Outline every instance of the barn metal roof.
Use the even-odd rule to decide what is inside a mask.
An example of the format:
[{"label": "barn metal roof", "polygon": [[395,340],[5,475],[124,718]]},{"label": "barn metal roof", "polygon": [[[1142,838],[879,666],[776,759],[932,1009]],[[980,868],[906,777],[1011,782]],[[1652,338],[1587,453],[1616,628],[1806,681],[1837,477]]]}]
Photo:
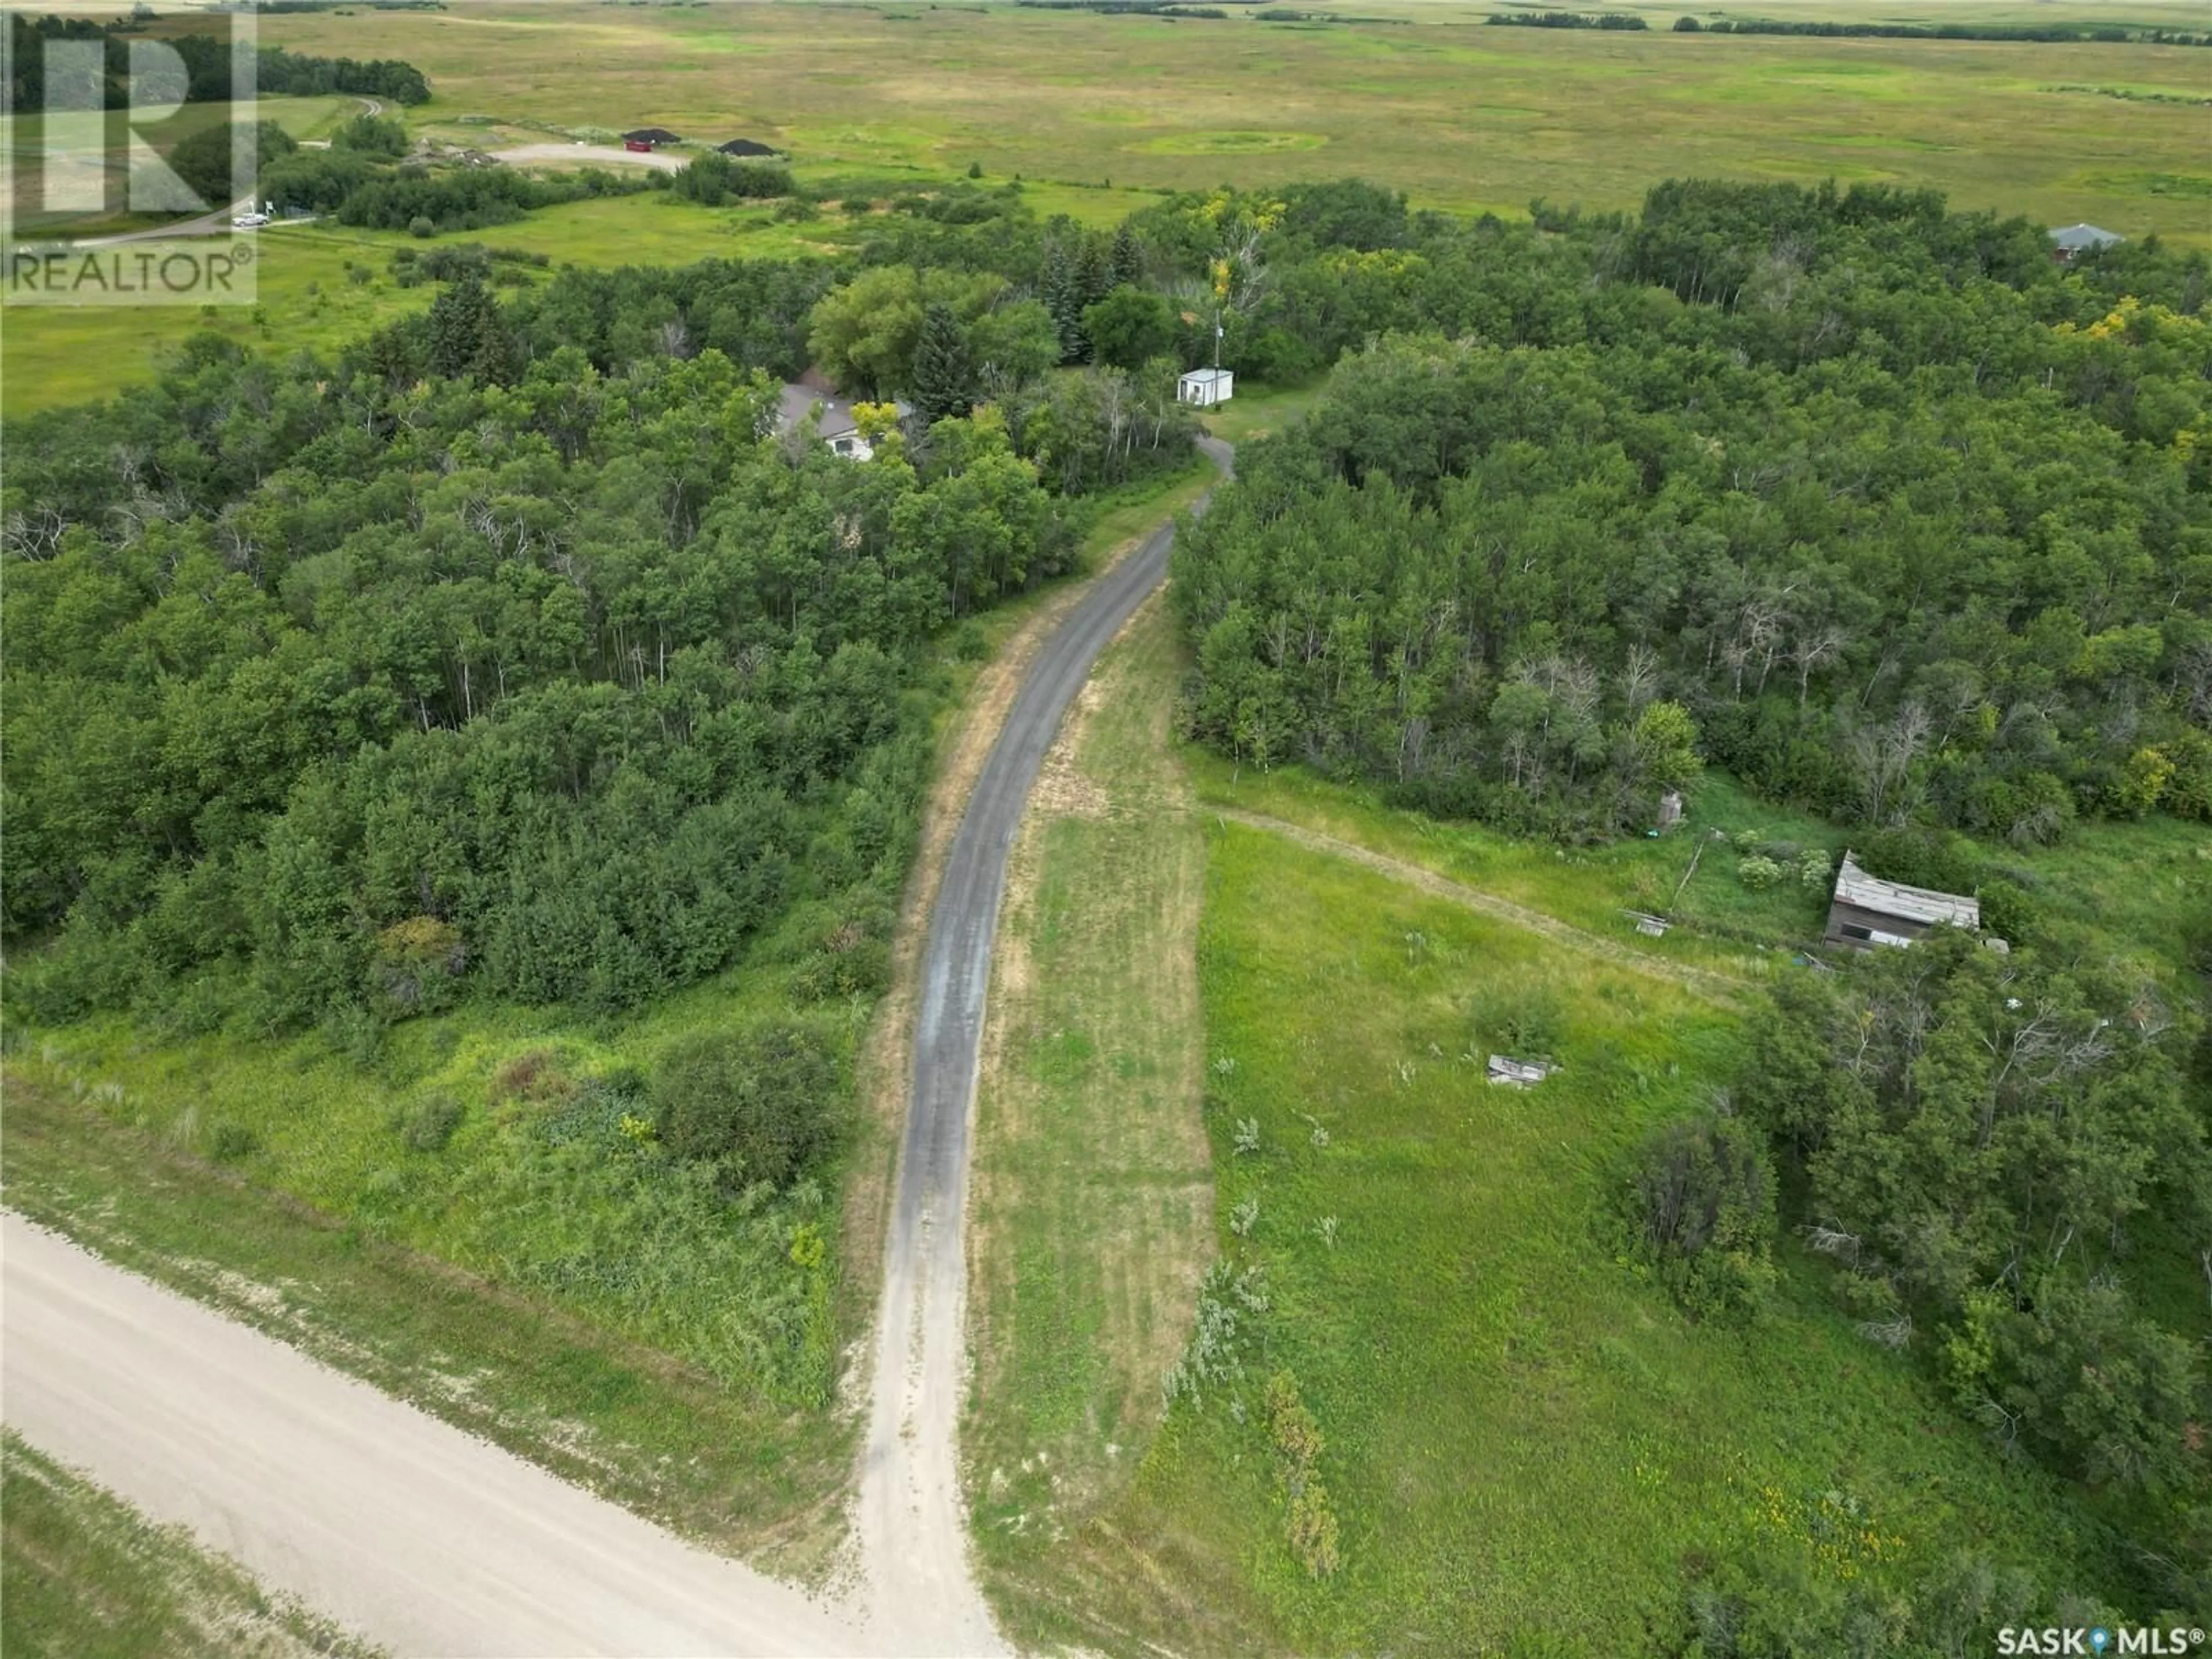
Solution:
[{"label": "barn metal roof", "polygon": [[1929,926],[1944,924],[1978,929],[1980,925],[1978,899],[1887,881],[1866,873],[1846,850],[1836,880],[1835,899],[1867,910]]}]

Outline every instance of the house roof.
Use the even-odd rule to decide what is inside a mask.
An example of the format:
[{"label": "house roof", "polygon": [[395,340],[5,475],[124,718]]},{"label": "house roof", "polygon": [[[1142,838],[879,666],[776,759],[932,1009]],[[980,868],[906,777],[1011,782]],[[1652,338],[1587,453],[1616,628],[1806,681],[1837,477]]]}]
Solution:
[{"label": "house roof", "polygon": [[2049,234],[2051,240],[2057,247],[2068,250],[2099,249],[2125,240],[2121,235],[2084,222],[2051,230]]},{"label": "house roof", "polygon": [[1847,849],[1838,874],[1834,896],[1836,900],[1867,910],[1928,926],[1944,924],[1975,928],[1980,926],[1979,906],[1977,898],[1886,881],[1864,872]]},{"label": "house roof", "polygon": [[858,430],[850,403],[802,385],[786,383],[780,390],[776,428],[780,434],[797,428],[815,410],[817,435],[826,441]]},{"label": "house roof", "polygon": [[[859,430],[852,402],[803,382],[783,384],[780,388],[775,427],[778,434],[797,429],[811,413],[815,417],[817,435],[826,442]],[[893,400],[892,407],[899,419],[904,420],[914,413],[911,405],[903,399]]]},{"label": "house roof", "polygon": [[679,136],[664,128],[647,127],[626,132],[622,135],[625,141],[655,143],[669,143],[680,142]]},{"label": "house roof", "polygon": [[1183,382],[1210,385],[1218,380],[1231,380],[1233,376],[1233,370],[1224,368],[1209,368],[1194,369],[1185,373],[1181,378]]},{"label": "house roof", "polygon": [[774,156],[781,153],[769,146],[752,139],[741,137],[726,141],[716,147],[720,153],[733,156]]}]

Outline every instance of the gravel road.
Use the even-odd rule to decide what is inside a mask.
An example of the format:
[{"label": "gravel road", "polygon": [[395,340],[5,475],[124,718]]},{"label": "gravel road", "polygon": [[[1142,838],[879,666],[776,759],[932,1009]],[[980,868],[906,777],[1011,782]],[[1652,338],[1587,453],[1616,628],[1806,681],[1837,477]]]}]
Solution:
[{"label": "gravel road", "polygon": [[106,1263],[14,1214],[0,1215],[0,1414],[35,1447],[86,1472],[157,1521],[182,1523],[274,1585],[404,1656],[841,1655],[866,1650],[857,1626],[790,1588],[690,1546],[632,1514],[245,1327]]},{"label": "gravel road", "polygon": [[[871,1629],[908,1655],[979,1655],[1005,1651],[969,1571],[956,1440],[965,1381],[963,1218],[969,1134],[980,1036],[1007,859],[1043,758],[1097,654],[1164,576],[1172,531],[1165,526],[1099,580],[1033,662],[975,787],[949,853],[925,948],[913,1077],[879,1308],[872,1417],[860,1473],[858,1525],[871,1596]],[[1226,477],[1233,474],[1232,447],[1210,437],[1200,444]]]}]

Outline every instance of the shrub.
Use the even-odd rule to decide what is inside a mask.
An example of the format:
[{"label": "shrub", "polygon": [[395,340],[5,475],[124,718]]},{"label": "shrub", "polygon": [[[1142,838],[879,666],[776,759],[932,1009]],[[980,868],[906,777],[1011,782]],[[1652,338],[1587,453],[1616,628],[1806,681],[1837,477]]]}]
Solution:
[{"label": "shrub", "polygon": [[374,969],[378,988],[400,1010],[425,1012],[450,1002],[458,977],[465,965],[467,954],[458,928],[449,922],[429,915],[417,915],[383,929],[378,935]]},{"label": "shrub", "polygon": [[659,1139],[678,1157],[722,1165],[740,1180],[784,1185],[823,1149],[833,1137],[838,1079],[836,1063],[817,1030],[787,1018],[766,1018],[734,1030],[700,1033],[681,1039],[664,1052],[653,1074],[651,1093]]},{"label": "shrub", "polygon": [[218,1162],[235,1162],[249,1156],[259,1148],[259,1137],[250,1127],[233,1122],[225,1121],[215,1125],[210,1138],[210,1154]]},{"label": "shrub", "polygon": [[1548,1058],[1559,1042],[1563,1021],[1561,1004],[1556,992],[1546,984],[1522,984],[1508,988],[1476,1009],[1474,1032],[1478,1050],[1487,1046],[1521,1058]]},{"label": "shrub", "polygon": [[465,1113],[462,1103],[452,1094],[438,1091],[421,1097],[401,1113],[396,1123],[402,1143],[411,1152],[439,1152],[447,1146]]},{"label": "shrub", "polygon": [[2017,882],[2002,878],[1990,878],[1980,882],[1978,890],[1983,932],[2015,943],[2032,938],[2038,929],[2038,905],[2030,892]]},{"label": "shrub", "polygon": [[1919,826],[1901,826],[1877,831],[1857,851],[1857,861],[1869,873],[1886,880],[1960,894],[1972,890],[1974,875],[1969,856],[1960,851],[1960,844],[1947,832]]},{"label": "shrub", "polygon": [[1753,854],[1740,860],[1737,869],[1738,877],[1744,885],[1754,890],[1762,890],[1773,885],[1781,877],[1782,866],[1773,860],[1760,854]]},{"label": "shrub", "polygon": [[516,1098],[538,1103],[566,1099],[574,1092],[575,1084],[557,1064],[557,1056],[549,1049],[532,1049],[504,1061],[494,1073],[490,1087],[493,1100]]},{"label": "shrub", "polygon": [[427,216],[418,214],[410,218],[407,225],[408,234],[419,239],[428,239],[435,235],[437,228],[434,222]]},{"label": "shrub", "polygon": [[1765,1151],[1750,1125],[1716,1113],[1664,1126],[1645,1143],[1632,1182],[1632,1205],[1640,1250],[1687,1310],[1694,1313],[1750,1311],[1763,1299],[1775,1276],[1770,1252],[1776,1227],[1774,1177]]}]

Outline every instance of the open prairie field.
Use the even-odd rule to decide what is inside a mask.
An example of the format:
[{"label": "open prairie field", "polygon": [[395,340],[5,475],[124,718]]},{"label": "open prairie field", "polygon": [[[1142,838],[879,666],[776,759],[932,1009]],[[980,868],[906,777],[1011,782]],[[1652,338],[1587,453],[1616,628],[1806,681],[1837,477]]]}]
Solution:
[{"label": "open prairie field", "polygon": [[[433,77],[434,101],[409,113],[416,125],[482,115],[562,128],[661,124],[689,137],[752,136],[790,147],[801,160],[953,171],[979,161],[990,174],[1187,188],[1357,173],[1407,190],[1422,204],[1519,211],[1535,196],[1597,208],[1632,207],[1655,180],[1685,174],[1933,185],[1964,205],[2212,241],[2203,109],[2101,95],[2098,88],[2206,97],[2212,55],[2174,46],[1703,36],[1670,32],[1677,6],[1645,6],[1656,27],[1647,33],[1485,27],[1485,8],[1401,3],[1358,8],[1376,20],[1313,26],[1095,15],[1001,6],[748,4],[666,8],[474,4],[437,14],[286,15],[262,20],[263,39],[320,53],[404,57]],[[1742,15],[2052,23],[2065,18],[2201,28],[2203,9],[2179,5],[1818,6],[1806,1]]]},{"label": "open prairie field", "polygon": [[[1638,1141],[1709,1092],[1742,1037],[1734,1015],[1664,975],[1606,963],[1282,836],[1201,811],[1208,859],[1197,958],[1206,1042],[1203,1117],[1213,1153],[1219,1259],[1193,1352],[1213,1348],[1213,1374],[1177,1400],[1140,1463],[1086,1515],[1060,1480],[1049,1421],[979,1501],[980,1540],[1015,1631],[1121,1651],[1159,1640],[1201,1652],[1360,1651],[1613,1653],[1676,1650],[1683,1572],[1705,1561],[1758,1562],[1773,1574],[1889,1582],[1978,1549],[2057,1577],[2109,1571],[2107,1534],[2057,1482],[1996,1454],[1909,1364],[1860,1341],[1805,1266],[1786,1261],[1777,1308],[1752,1328],[1695,1323],[1621,1253],[1618,1194]],[[1487,1009],[1547,989],[1563,1010],[1559,1074],[1530,1093],[1486,1086],[1468,1034]],[[1299,1564],[1293,1492],[1319,1489],[1334,1524],[1338,1566],[1318,1580]],[[1318,1440],[1285,1431],[1283,1392],[1293,1389]],[[1065,1535],[1048,1551],[1011,1535],[1019,1517]],[[1103,1048],[1085,1063],[1107,1072],[1124,1051]],[[1062,1455],[1086,1473],[1103,1445]]]}]

